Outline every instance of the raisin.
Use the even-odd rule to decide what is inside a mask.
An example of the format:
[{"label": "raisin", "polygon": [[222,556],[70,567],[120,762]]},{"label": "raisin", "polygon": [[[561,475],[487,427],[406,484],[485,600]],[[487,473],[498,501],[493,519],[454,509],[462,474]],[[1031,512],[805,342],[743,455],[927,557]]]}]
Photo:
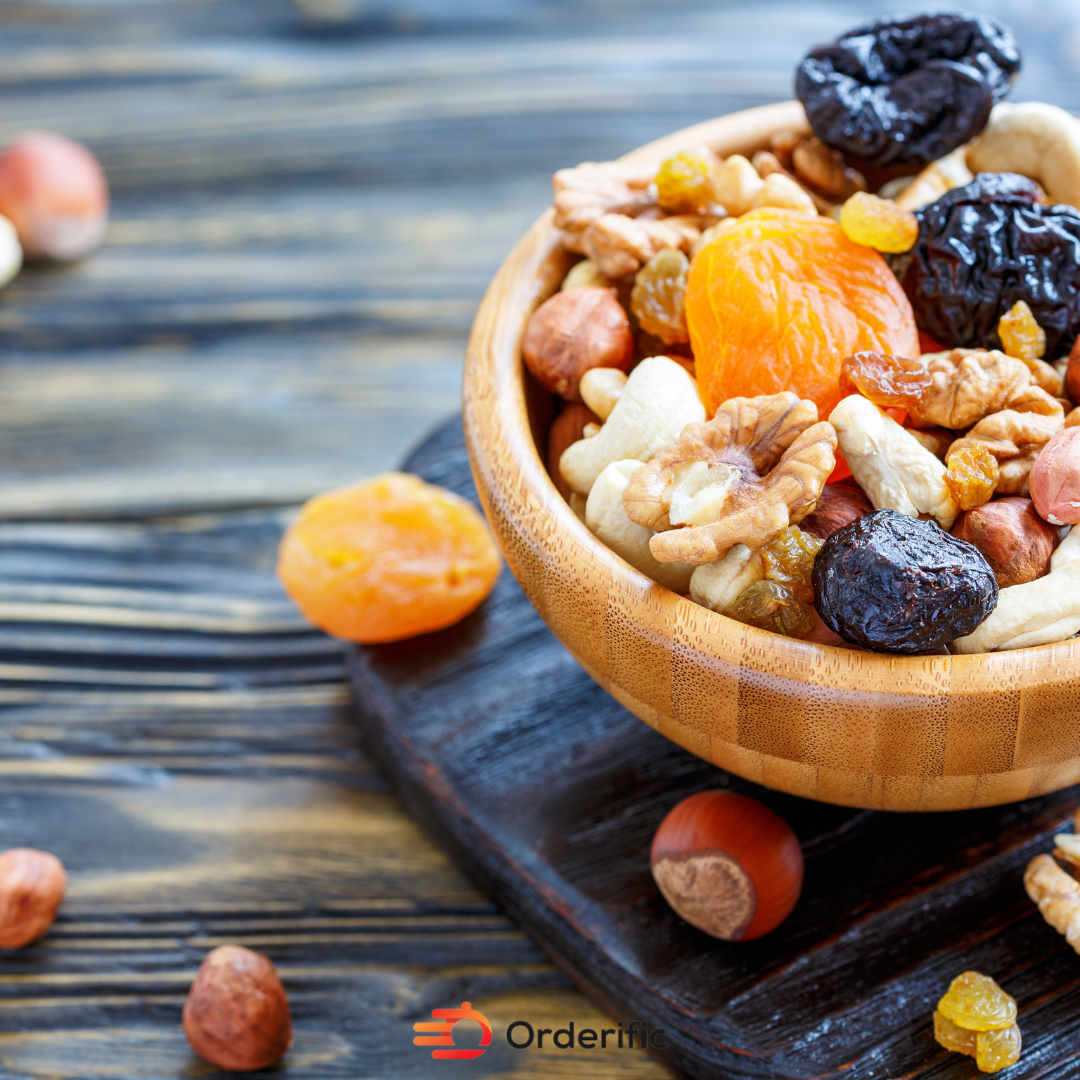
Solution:
[{"label": "raisin", "polygon": [[999,1031],[1012,1025],[1016,1021],[1017,1009],[1015,1000],[1001,989],[992,978],[973,971],[967,971],[953,979],[946,993],[938,1003],[938,1011],[955,1024],[970,1031],[980,1032]]},{"label": "raisin", "polygon": [[932,377],[920,360],[870,352],[861,352],[842,360],[840,376],[840,391],[843,396],[858,393],[880,407],[912,408],[933,384]]},{"label": "raisin", "polygon": [[884,253],[902,253],[908,251],[915,243],[918,236],[919,223],[914,214],[898,207],[895,203],[865,192],[858,192],[847,199],[842,205],[839,218],[841,227],[849,238]]},{"label": "raisin", "polygon": [[941,1046],[950,1051],[975,1056],[977,1033],[958,1026],[950,1020],[939,1011],[935,1011],[933,1018],[935,1039]]},{"label": "raisin", "polygon": [[824,541],[838,529],[867,514],[872,512],[873,508],[861,489],[845,484],[830,483],[826,484],[812,512],[798,524],[803,533],[809,532]]},{"label": "raisin", "polygon": [[1014,173],[981,173],[972,183],[945,193],[937,201],[914,212],[919,221],[919,238],[910,252],[888,258],[912,304],[918,327],[949,347],[1000,349],[999,318],[1023,299],[1046,336],[1046,348],[1052,356],[1067,352],[1080,331],[1080,209],[1062,204],[1048,207],[1037,202],[1040,189],[1031,181]]},{"label": "raisin", "polygon": [[727,613],[729,617],[748,625],[771,631],[791,637],[804,638],[812,634],[815,624],[813,611],[792,589],[783,584],[765,579],[758,581],[740,593]]},{"label": "raisin", "polygon": [[712,152],[704,149],[679,153],[668,159],[661,166],[655,180],[659,205],[666,211],[675,214],[697,214],[716,201],[716,189],[718,160]]},{"label": "raisin", "polygon": [[689,342],[685,310],[685,296],[690,263],[685,254],[675,248],[663,248],[637,273],[631,297],[631,312],[645,332],[658,338],[668,345]]},{"label": "raisin", "polygon": [[1046,349],[1046,334],[1036,321],[1029,305],[1024,300],[1018,300],[1009,311],[1002,315],[998,323],[998,333],[1003,345],[1003,350],[1008,356],[1020,359],[1028,363],[1045,355]]},{"label": "raisin", "polygon": [[814,596],[811,576],[815,558],[824,541],[811,533],[804,532],[797,526],[789,526],[760,551],[764,566],[766,579],[785,585],[807,603],[812,603]]},{"label": "raisin", "polygon": [[974,546],[942,531],[935,523],[908,517],[889,509],[879,509],[832,533],[818,554],[812,576],[818,613],[827,626],[846,640],[876,650],[911,654],[931,651],[972,632],[994,610],[999,590],[991,566]]},{"label": "raisin", "polygon": [[999,466],[997,460],[982,443],[961,447],[956,453],[949,455],[944,480],[960,508],[966,511],[990,502],[999,478]]},{"label": "raisin", "polygon": [[1014,1023],[1005,1029],[978,1033],[976,1037],[976,1065],[981,1072],[996,1072],[1015,1064],[1020,1055],[1022,1043],[1021,1034],[1018,1025]]},{"label": "raisin", "polygon": [[945,156],[984,128],[993,105],[1004,98],[1020,68],[1020,55],[1010,30],[988,16],[937,14],[903,19],[887,19],[855,27],[832,44],[811,50],[796,70],[796,95],[803,104],[814,133],[829,145],[850,156],[881,166],[902,165],[917,168]]}]

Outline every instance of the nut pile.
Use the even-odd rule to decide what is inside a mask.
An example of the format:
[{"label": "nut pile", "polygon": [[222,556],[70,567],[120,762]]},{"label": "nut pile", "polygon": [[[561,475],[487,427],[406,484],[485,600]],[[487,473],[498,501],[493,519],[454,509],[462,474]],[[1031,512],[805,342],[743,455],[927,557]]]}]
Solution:
[{"label": "nut pile", "polygon": [[[553,211],[566,250],[580,256],[556,294],[537,308],[526,329],[522,354],[533,377],[564,400],[547,448],[551,476],[578,516],[614,552],[655,581],[721,614],[754,626],[822,643],[900,653],[992,651],[1061,641],[1080,632],[1080,536],[1064,528],[1080,522],[1080,123],[1053,105],[1000,105],[1020,67],[1010,31],[987,17],[949,15],[878,21],[808,53],[796,80],[813,133],[781,132],[750,157],[691,146],[652,169],[620,162],[588,163],[555,173]],[[917,132],[904,143],[884,120],[900,98]],[[944,86],[963,67],[963,87]]]}]

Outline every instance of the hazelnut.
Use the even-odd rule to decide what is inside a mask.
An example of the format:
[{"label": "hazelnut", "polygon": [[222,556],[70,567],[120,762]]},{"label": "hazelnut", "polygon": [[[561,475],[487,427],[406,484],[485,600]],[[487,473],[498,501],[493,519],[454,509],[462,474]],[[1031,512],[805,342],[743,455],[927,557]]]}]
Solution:
[{"label": "hazelnut", "polygon": [[584,437],[584,430],[587,425],[594,424],[600,419],[583,403],[566,403],[549,430],[547,459],[549,475],[563,498],[569,501],[571,489],[563,477],[559,468],[559,461],[564,451],[571,445]]},{"label": "hazelnut", "polygon": [[1080,522],[1080,439],[1080,427],[1071,427],[1058,432],[1043,447],[1031,469],[1029,480],[1030,495],[1039,514],[1053,525],[1075,524]]},{"label": "hazelnut", "polygon": [[556,293],[537,308],[527,324],[522,346],[525,363],[531,372],[545,388],[570,401],[580,401],[579,382],[586,371],[596,367],[618,368],[627,372],[634,358],[634,341],[627,314],[611,290],[594,286],[583,286]]},{"label": "hazelnut", "polygon": [[243,1072],[261,1069],[278,1061],[292,1042],[291,1021],[288,1002],[284,989],[272,963],[262,954],[238,945],[223,945],[211,951],[200,965],[183,1010],[184,1031],[194,1051],[207,1062],[227,1071]]},{"label": "hazelnut", "polygon": [[826,484],[812,512],[798,523],[799,528],[823,540],[827,539],[832,533],[872,511],[873,507],[861,490],[853,486],[836,484]]},{"label": "hazelnut", "polygon": [[0,947],[10,949],[20,948],[43,936],[51,926],[64,896],[66,884],[66,875],[63,865],[56,856],[30,848],[13,848],[0,853]]},{"label": "hazelnut", "polygon": [[27,259],[71,260],[85,257],[100,244],[105,234],[108,214],[108,187],[101,168],[93,154],[82,144],[48,133],[34,133],[23,136],[0,154],[0,213],[12,221]]},{"label": "hazelnut", "polygon": [[996,500],[961,513],[951,531],[953,535],[972,544],[981,552],[993,571],[1000,589],[1036,580],[1050,572],[1050,558],[1060,542],[1060,529],[1041,518],[1029,498],[1011,497]]},{"label": "hazelnut", "polygon": [[704,791],[686,798],[670,811],[656,832],[650,858],[653,877],[669,905],[687,922],[710,935],[725,940],[751,940],[770,932],[791,913],[801,892],[804,868],[800,843],[788,824],[757,800],[723,791]]}]

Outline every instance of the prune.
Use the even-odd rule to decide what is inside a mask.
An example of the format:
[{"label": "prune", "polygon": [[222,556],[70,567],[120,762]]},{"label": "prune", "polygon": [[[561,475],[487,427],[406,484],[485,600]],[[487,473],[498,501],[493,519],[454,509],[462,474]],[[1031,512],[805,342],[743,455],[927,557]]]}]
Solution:
[{"label": "prune", "polygon": [[907,409],[916,405],[933,384],[933,378],[920,360],[866,351],[857,353],[842,360],[839,383],[841,395],[860,394],[878,406]]},{"label": "prune", "polygon": [[972,545],[944,532],[935,524],[882,508],[832,533],[818,554],[812,576],[818,613],[829,628],[846,640],[872,649],[910,654],[932,651],[956,638],[969,634],[995,609],[999,587],[985,557]]},{"label": "prune", "polygon": [[993,105],[1006,96],[1020,67],[1020,54],[1010,31],[991,17],[956,14],[936,14],[896,20],[888,19],[856,27],[830,45],[817,47],[805,56],[796,73],[795,94],[804,105],[812,131],[823,141],[846,154],[880,166],[903,165],[917,168],[944,156],[983,130]]},{"label": "prune", "polygon": [[690,262],[681,251],[673,248],[662,248],[637,273],[631,296],[631,312],[645,332],[658,338],[667,345],[689,342],[685,310],[685,296]]},{"label": "prune", "polygon": [[1002,349],[998,328],[999,319],[1020,300],[1026,302],[1046,336],[1047,353],[1053,357],[1067,352],[1080,331],[1080,210],[1064,204],[1048,206],[1037,203],[1039,188],[1031,181],[1014,173],[980,173],[972,183],[945,193],[937,201],[914,212],[919,221],[919,237],[911,251],[888,259],[912,304],[918,328],[949,347]]}]

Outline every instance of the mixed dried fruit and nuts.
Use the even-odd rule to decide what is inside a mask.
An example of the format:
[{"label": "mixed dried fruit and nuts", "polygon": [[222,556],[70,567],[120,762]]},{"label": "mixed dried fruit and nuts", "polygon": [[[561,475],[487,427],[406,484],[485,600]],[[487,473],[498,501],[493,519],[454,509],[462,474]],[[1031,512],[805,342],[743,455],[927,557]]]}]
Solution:
[{"label": "mixed dried fruit and nuts", "polygon": [[813,134],[774,133],[768,150],[722,159],[706,146],[677,153],[655,170],[620,162],[588,163],[554,174],[554,219],[568,251],[581,255],[556,293],[533,312],[523,339],[523,357],[532,376],[564,402],[549,436],[548,467],[563,496],[600,540],[652,580],[741,622],[814,641],[903,653],[992,651],[1061,641],[1080,630],[1080,533],[1062,529],[1080,521],[1080,147],[1080,120],[1048,104],[1001,104],[1020,66],[1011,32],[988,16],[934,15],[869,23],[806,55],[795,83]]}]

